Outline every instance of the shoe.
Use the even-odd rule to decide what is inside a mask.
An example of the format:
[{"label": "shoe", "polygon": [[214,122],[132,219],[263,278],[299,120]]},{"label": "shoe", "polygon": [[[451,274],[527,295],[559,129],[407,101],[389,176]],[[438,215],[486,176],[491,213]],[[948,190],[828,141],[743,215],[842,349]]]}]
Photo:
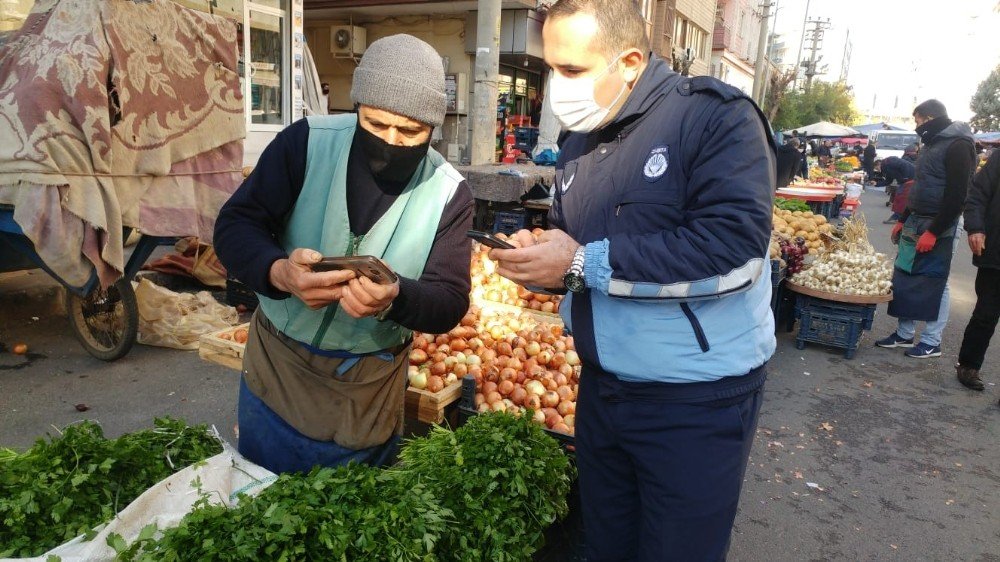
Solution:
[{"label": "shoe", "polygon": [[875,346],[886,348],[912,348],[913,346],[914,340],[901,338],[898,334],[894,332],[889,336],[875,342]]},{"label": "shoe", "polygon": [[964,386],[973,390],[980,391],[984,391],[984,384],[979,375],[979,371],[976,369],[964,367],[960,364],[956,364],[957,378]]},{"label": "shoe", "polygon": [[893,224],[897,222],[898,222],[898,220],[894,218],[891,217],[887,219],[883,221],[882,220],[882,224]]},{"label": "shoe", "polygon": [[920,342],[904,353],[908,357],[921,359],[926,358],[931,358],[940,357],[942,353],[940,346],[933,346]]},{"label": "shoe", "polygon": [[892,204],[891,203],[890,201],[886,201],[885,204],[886,207],[888,207]]}]

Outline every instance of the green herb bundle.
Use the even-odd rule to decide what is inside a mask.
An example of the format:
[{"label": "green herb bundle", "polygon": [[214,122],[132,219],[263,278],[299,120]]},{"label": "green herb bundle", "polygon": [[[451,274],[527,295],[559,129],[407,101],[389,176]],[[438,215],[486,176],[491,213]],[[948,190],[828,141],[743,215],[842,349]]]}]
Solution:
[{"label": "green herb bundle", "polygon": [[794,212],[795,211],[799,211],[804,212],[811,211],[811,207],[804,201],[792,199],[787,199],[779,197],[776,197],[774,201],[774,206],[780,209]]},{"label": "green herb bundle", "polygon": [[451,515],[425,487],[418,485],[411,487],[395,473],[361,465],[350,465],[345,467],[315,469],[308,474],[283,475],[255,498],[245,498],[233,510],[203,502],[176,527],[167,530],[159,540],[140,541],[118,554],[125,559],[166,562],[188,560],[242,561],[269,560],[370,560],[413,561],[432,560],[436,544],[450,523]]},{"label": "green herb bundle", "polygon": [[190,426],[179,420],[165,418],[155,420],[153,429],[124,435],[116,439],[106,439],[100,426],[91,420],[67,427],[61,434],[48,440],[40,439],[28,450],[18,455],[7,449],[0,456],[0,557],[22,557],[37,556],[82,534],[92,536],[94,527],[106,522],[148,488],[180,469],[221,452],[221,442],[209,434],[206,425]]},{"label": "green herb bundle", "polygon": [[167,529],[159,539],[154,539],[155,528],[149,525],[132,545],[126,546],[120,536],[108,538],[122,560],[177,562],[183,561],[330,560],[399,561],[527,561],[542,543],[544,530],[565,513],[573,469],[556,441],[528,418],[497,413],[475,417],[456,431],[436,427],[429,436],[408,441],[401,452],[402,463],[387,470],[353,464],[335,469],[315,469],[307,475],[285,474],[255,498],[245,498],[233,509],[208,504],[207,497],[173,529]]},{"label": "green herb bundle", "polygon": [[568,512],[567,495],[572,481],[573,469],[557,442],[527,416],[519,418],[505,413],[494,413],[475,417],[454,432],[438,427],[429,436],[408,442],[401,452],[401,465],[395,469],[406,475],[410,480],[424,484],[454,512],[457,521],[444,536],[438,550],[439,560],[502,562],[528,560],[542,544],[545,529]]}]

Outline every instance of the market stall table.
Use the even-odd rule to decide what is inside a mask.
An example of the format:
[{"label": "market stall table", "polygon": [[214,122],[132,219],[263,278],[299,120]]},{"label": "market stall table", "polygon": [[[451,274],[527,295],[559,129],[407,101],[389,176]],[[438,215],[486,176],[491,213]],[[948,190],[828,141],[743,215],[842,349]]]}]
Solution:
[{"label": "market stall table", "polygon": [[537,182],[550,187],[554,182],[555,168],[551,166],[539,166],[532,164],[517,164],[515,165],[499,165],[455,166],[468,182],[474,198],[478,200],[497,202],[518,202]]}]

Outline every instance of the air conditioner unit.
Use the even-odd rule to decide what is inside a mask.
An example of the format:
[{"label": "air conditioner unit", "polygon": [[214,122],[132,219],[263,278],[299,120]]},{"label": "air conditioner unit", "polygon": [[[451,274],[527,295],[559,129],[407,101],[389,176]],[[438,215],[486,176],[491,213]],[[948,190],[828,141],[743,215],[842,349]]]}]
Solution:
[{"label": "air conditioner unit", "polygon": [[336,57],[351,57],[361,55],[365,52],[367,45],[367,33],[365,28],[357,26],[347,25],[331,26],[331,53]]}]

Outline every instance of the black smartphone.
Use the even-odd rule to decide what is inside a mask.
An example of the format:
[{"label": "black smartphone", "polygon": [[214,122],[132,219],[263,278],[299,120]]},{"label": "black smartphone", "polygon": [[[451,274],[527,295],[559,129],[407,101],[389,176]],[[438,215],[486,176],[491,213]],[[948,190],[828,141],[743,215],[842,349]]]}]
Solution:
[{"label": "black smartphone", "polygon": [[312,265],[312,271],[317,272],[344,270],[354,271],[356,275],[366,277],[379,284],[392,284],[398,281],[398,276],[380,260],[373,256],[346,256],[342,257],[325,257],[319,262]]},{"label": "black smartphone", "polygon": [[515,249],[515,247],[507,242],[495,237],[494,235],[486,232],[474,230],[467,230],[467,236],[491,248],[498,249]]}]

